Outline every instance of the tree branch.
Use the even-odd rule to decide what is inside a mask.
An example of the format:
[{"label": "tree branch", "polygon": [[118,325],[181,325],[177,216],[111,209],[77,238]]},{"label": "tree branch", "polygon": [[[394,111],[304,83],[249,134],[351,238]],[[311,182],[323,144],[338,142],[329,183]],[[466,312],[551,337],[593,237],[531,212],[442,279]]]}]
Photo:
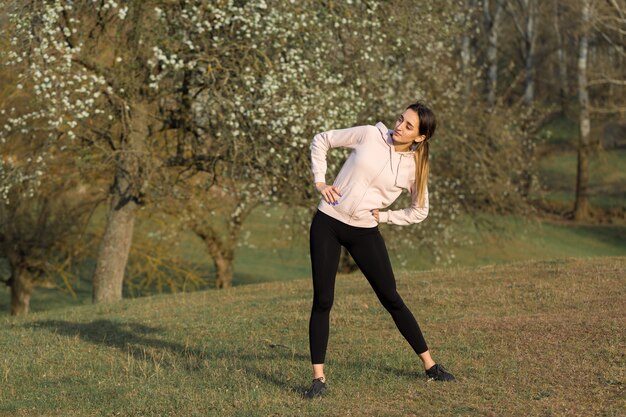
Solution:
[{"label": "tree branch", "polygon": [[626,86],[626,80],[622,80],[606,78],[601,78],[603,79],[590,80],[588,83],[589,86],[593,85],[606,84],[622,85]]},{"label": "tree branch", "polygon": [[169,167],[185,166],[196,165],[196,166],[203,165],[209,163],[214,166],[217,161],[226,159],[220,155],[215,156],[209,155],[196,155],[191,157],[186,158],[181,156],[175,156],[165,159],[164,166]]},{"label": "tree branch", "polygon": [[624,12],[625,11],[621,9],[617,3],[616,0],[607,0],[608,3],[615,8],[621,19],[625,19]]},{"label": "tree branch", "polygon": [[519,22],[516,15],[512,9],[510,7],[508,2],[504,3],[504,10],[510,15],[519,34],[522,38],[522,39],[526,39],[526,35]]},{"label": "tree branch", "polygon": [[595,113],[603,114],[618,113],[626,113],[626,107],[625,107],[603,108],[590,106],[589,108],[590,112]]}]

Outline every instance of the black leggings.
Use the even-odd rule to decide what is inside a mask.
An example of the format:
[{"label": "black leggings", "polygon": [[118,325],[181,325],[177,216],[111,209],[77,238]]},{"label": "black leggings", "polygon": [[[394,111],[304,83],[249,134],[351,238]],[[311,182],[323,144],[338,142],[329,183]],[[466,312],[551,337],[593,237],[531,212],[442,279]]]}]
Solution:
[{"label": "black leggings", "polygon": [[417,322],[396,290],[396,284],[385,244],[377,226],[371,228],[353,227],[333,218],[318,210],[313,219],[310,229],[310,250],[312,269],[314,297],[309,326],[309,339],[312,364],[324,364],[329,335],[329,314],[333,303],[335,278],[340,257],[341,245],[345,246],[369,282],[382,304],[391,315],[398,329],[417,354],[427,351],[427,346]]}]

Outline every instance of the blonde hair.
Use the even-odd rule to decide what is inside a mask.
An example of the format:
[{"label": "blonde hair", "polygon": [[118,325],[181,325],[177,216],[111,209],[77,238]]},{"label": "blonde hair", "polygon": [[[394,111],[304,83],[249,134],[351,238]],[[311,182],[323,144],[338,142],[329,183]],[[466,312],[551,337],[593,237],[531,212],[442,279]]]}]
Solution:
[{"label": "blonde hair", "polygon": [[418,207],[424,207],[425,200],[425,196],[427,188],[429,170],[428,155],[428,149],[429,145],[426,139],[425,141],[419,142],[415,150],[415,162],[416,166],[415,173],[415,188],[418,192]]},{"label": "blonde hair", "polygon": [[417,113],[419,120],[418,135],[425,135],[425,139],[417,144],[415,148],[415,189],[418,194],[418,207],[424,207],[425,203],[425,198],[427,190],[429,170],[429,140],[434,134],[436,127],[436,119],[434,113],[425,105],[421,102],[417,101],[406,108],[411,109]]}]

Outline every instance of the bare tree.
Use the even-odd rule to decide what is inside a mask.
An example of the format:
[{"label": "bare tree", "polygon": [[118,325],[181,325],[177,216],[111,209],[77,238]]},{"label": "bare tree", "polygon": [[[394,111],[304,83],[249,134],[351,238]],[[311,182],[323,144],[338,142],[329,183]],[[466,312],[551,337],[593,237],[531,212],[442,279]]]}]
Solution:
[{"label": "bare tree", "polygon": [[183,232],[190,231],[202,240],[213,262],[216,275],[215,288],[227,288],[232,286],[234,270],[235,251],[240,244],[245,244],[241,235],[242,229],[246,220],[253,210],[263,204],[272,200],[264,189],[273,186],[260,175],[249,178],[235,178],[223,175],[223,167],[219,167],[213,176],[205,172],[187,173],[180,175],[163,175],[161,181],[153,186],[152,193],[157,193],[161,196],[150,209],[155,217],[160,211],[177,220],[165,228],[179,237]]},{"label": "bare tree", "polygon": [[497,91],[498,69],[498,35],[500,28],[503,6],[502,0],[494,0],[493,12],[490,0],[483,0],[483,20],[485,32],[487,39],[487,49],[486,53],[487,59],[486,96],[488,107],[491,108],[495,105]]},{"label": "bare tree", "polygon": [[[580,26],[578,32],[578,62],[577,66],[579,114],[578,116],[579,134],[576,189],[576,199],[574,209],[574,219],[581,221],[587,219],[592,213],[589,197],[589,159],[591,154],[599,148],[599,141],[591,141],[591,119],[593,113],[604,115],[625,113],[626,109],[623,89],[626,85],[626,73],[623,65],[624,49],[623,39],[626,20],[624,9],[616,1],[596,2],[589,0],[580,0],[582,6],[580,10]],[[607,85],[618,89],[606,88]]]},{"label": "bare tree", "polygon": [[557,52],[557,59],[558,75],[557,80],[559,88],[559,102],[562,114],[565,114],[566,107],[569,88],[568,87],[567,53],[563,38],[562,27],[563,14],[561,0],[554,0],[553,19],[554,32]]},{"label": "bare tree", "polygon": [[538,16],[538,9],[537,0],[521,0],[517,2],[509,2],[505,3],[505,9],[508,13],[516,29],[521,40],[521,54],[524,61],[524,103],[529,106],[533,103],[535,91],[536,57],[536,46],[538,34],[537,26]]},{"label": "bare tree", "polygon": [[[83,177],[73,168],[74,162],[62,159],[68,154],[59,154],[53,159],[44,160],[36,142],[20,140],[18,135],[13,135],[13,141],[1,145],[3,158],[0,162],[0,180],[4,189],[3,197],[0,201],[0,256],[7,259],[11,275],[5,282],[11,289],[11,315],[28,314],[32,292],[38,287],[52,288],[60,284],[73,293],[72,285],[75,280],[71,269],[75,262],[88,255],[96,240],[95,236],[86,230],[86,226],[95,208],[104,198],[95,186],[88,186]],[[44,154],[51,154],[49,146]],[[46,173],[40,176],[37,171]]]},{"label": "bare tree", "polygon": [[471,95],[473,87],[475,83],[473,70],[475,67],[473,62],[476,58],[474,29],[476,25],[476,19],[475,15],[477,2],[474,0],[466,0],[466,9],[458,11],[457,18],[458,22],[463,25],[465,29],[461,34],[460,46],[461,68],[463,75],[462,81],[464,84],[464,95],[468,100]]},{"label": "bare tree", "polygon": [[580,139],[578,147],[577,179],[576,188],[576,198],[574,214],[576,220],[585,220],[589,215],[589,200],[588,193],[589,171],[590,126],[589,103],[589,99],[587,79],[587,70],[589,39],[590,22],[591,18],[591,0],[582,0],[581,21],[581,30],[579,38],[578,71],[578,81],[579,115],[579,131]]},{"label": "bare tree", "polygon": [[525,72],[525,87],[524,100],[527,105],[531,105],[534,99],[536,67],[535,66],[535,54],[537,39],[537,35],[538,31],[536,27],[538,19],[537,10],[537,0],[525,0],[524,4],[528,11],[526,23],[526,42],[527,48]]}]

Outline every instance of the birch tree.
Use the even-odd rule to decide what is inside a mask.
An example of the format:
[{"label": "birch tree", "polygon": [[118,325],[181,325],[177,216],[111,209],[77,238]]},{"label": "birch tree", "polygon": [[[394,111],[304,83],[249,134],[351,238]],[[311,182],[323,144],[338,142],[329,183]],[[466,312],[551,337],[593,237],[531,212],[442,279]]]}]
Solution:
[{"label": "birch tree", "polygon": [[574,214],[575,220],[583,220],[587,218],[589,214],[589,201],[588,192],[589,170],[590,126],[589,103],[589,99],[587,79],[587,71],[590,23],[591,17],[591,0],[582,0],[581,19],[581,30],[579,40],[578,65],[577,71],[578,79],[579,123],[579,138],[577,172],[576,195]]},{"label": "birch tree", "polygon": [[537,0],[521,0],[518,2],[509,2],[505,3],[505,9],[510,17],[519,36],[521,46],[520,51],[524,65],[524,91],[523,95],[524,103],[529,106],[533,104],[535,92],[536,60],[536,52],[538,33],[537,22],[539,17]]},{"label": "birch tree", "polygon": [[[626,72],[623,65],[624,49],[623,37],[626,26],[626,14],[623,7],[617,1],[595,2],[591,0],[580,0],[580,24],[578,32],[578,49],[577,80],[579,112],[578,116],[579,134],[576,187],[576,198],[574,206],[574,219],[578,221],[586,220],[591,214],[591,207],[589,199],[589,159],[594,150],[598,148],[599,141],[592,141],[591,134],[592,114],[626,114],[626,103],[624,91],[626,84]],[[590,56],[595,57],[590,66]]]},{"label": "birch tree", "polygon": [[562,114],[565,114],[567,103],[567,99],[569,95],[568,80],[567,50],[564,41],[565,31],[563,31],[563,8],[560,0],[553,0],[553,30],[556,44],[557,56],[556,60],[557,62],[558,74],[557,81],[559,88],[559,103]]},{"label": "birch tree", "polygon": [[461,79],[464,85],[464,95],[466,99],[470,99],[475,81],[475,76],[474,71],[476,67],[475,63],[476,59],[476,30],[478,27],[478,17],[476,16],[477,4],[477,0],[465,0],[466,8],[458,11],[456,19],[459,24],[465,27],[461,34],[460,45],[461,71],[463,75]]},{"label": "birch tree", "polygon": [[483,21],[485,33],[487,40],[487,49],[486,54],[487,60],[486,83],[486,100],[489,108],[493,108],[496,99],[498,74],[498,35],[502,18],[503,4],[503,0],[493,0],[494,7],[491,6],[492,2],[489,0],[483,0]]}]

